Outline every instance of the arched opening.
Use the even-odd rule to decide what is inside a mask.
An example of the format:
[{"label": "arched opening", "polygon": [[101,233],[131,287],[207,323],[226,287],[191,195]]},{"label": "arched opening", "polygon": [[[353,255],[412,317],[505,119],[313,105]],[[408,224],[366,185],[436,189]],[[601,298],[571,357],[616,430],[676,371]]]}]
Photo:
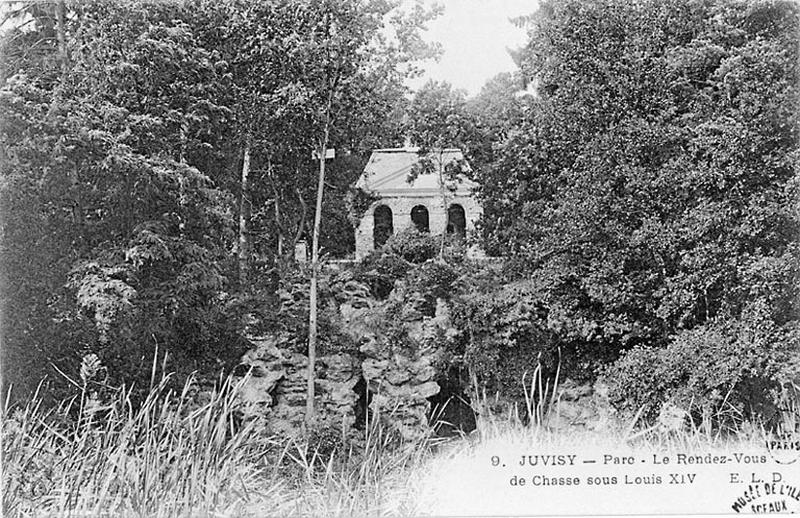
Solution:
[{"label": "arched opening", "polygon": [[428,211],[426,207],[422,205],[418,205],[413,207],[411,211],[411,217],[412,221],[417,229],[421,232],[429,232],[429,215]]},{"label": "arched opening", "polygon": [[367,383],[363,376],[358,378],[358,380],[353,390],[357,395],[358,398],[355,407],[355,419],[354,426],[358,429],[362,430],[368,425],[372,418],[372,413],[370,409],[370,405],[372,400],[372,393],[369,392]]},{"label": "arched opening", "polygon": [[374,210],[374,221],[373,234],[374,248],[377,249],[384,245],[389,238],[393,233],[393,216],[391,208],[385,205],[379,205]]},{"label": "arched opening", "polygon": [[455,234],[461,237],[465,237],[466,233],[466,217],[464,208],[458,204],[452,204],[448,209],[448,220],[446,230],[447,234]]},{"label": "arched opening", "polygon": [[438,436],[452,436],[464,433],[468,433],[476,429],[476,416],[471,404],[470,399],[464,388],[470,385],[466,377],[466,371],[456,366],[451,366],[444,375],[436,380],[440,387],[440,391],[428,399],[431,405],[428,414],[428,422]]}]

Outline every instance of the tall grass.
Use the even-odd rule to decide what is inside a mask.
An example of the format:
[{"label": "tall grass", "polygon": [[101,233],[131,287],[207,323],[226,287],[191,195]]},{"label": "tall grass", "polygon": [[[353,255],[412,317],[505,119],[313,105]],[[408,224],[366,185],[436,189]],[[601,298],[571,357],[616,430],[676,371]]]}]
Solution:
[{"label": "tall grass", "polygon": [[360,438],[343,446],[342,450],[322,455],[312,444],[301,438],[294,440],[288,455],[302,474],[304,480],[294,488],[302,495],[293,502],[292,513],[302,516],[346,517],[357,516],[405,516],[416,515],[414,505],[414,481],[438,446],[444,441],[428,434],[415,441],[403,442],[396,432],[377,417],[367,424]]},{"label": "tall grass", "polygon": [[130,390],[120,389],[111,400],[100,406],[87,399],[84,393],[54,409],[43,410],[40,397],[34,397],[25,407],[16,409],[10,414],[7,405],[3,410],[3,470],[2,479],[3,509],[6,516],[53,515],[92,516],[106,514],[129,516],[175,516],[216,512],[237,512],[257,498],[268,499],[280,493],[280,484],[265,482],[263,457],[265,440],[251,441],[256,435],[249,424],[236,429],[234,415],[236,386],[229,380],[210,394],[204,404],[190,408],[190,379],[180,394],[174,395],[167,390],[168,377],[164,377],[136,408],[132,403]]},{"label": "tall grass", "polygon": [[[652,514],[654,502],[664,509],[682,509],[668,506],[666,501],[643,501],[633,510],[623,498],[615,504],[613,499],[603,500],[586,485],[571,498],[564,498],[565,492],[558,488],[513,488],[508,484],[512,475],[530,475],[533,471],[518,467],[520,454],[573,454],[586,459],[597,459],[602,453],[644,459],[653,454],[698,454],[742,452],[766,455],[765,442],[770,432],[758,424],[741,420],[737,427],[711,433],[706,427],[695,425],[686,411],[667,404],[658,421],[651,423],[640,422],[642,410],[626,420],[618,417],[601,430],[590,430],[577,427],[552,427],[557,422],[560,404],[557,381],[543,380],[542,369],[536,369],[532,376],[525,376],[524,399],[519,406],[508,406],[500,413],[496,400],[473,389],[473,404],[478,411],[477,428],[474,433],[452,442],[426,459],[418,470],[419,479],[409,493],[413,495],[406,504],[417,514],[443,516],[486,515],[549,515],[597,513],[602,514]],[[617,474],[626,469],[635,469],[646,475],[663,468],[637,462],[637,466],[620,467],[577,464],[569,468],[539,469],[538,473],[550,475],[591,476]],[[797,405],[786,404],[785,429],[794,430],[800,416]],[[722,466],[702,466],[703,470],[723,470]],[[709,513],[707,506],[694,508],[694,512]],[[585,507],[605,501],[605,508]],[[613,486],[620,495],[625,486]]]},{"label": "tall grass", "polygon": [[3,406],[3,444],[2,503],[4,516],[343,516],[408,515],[409,484],[438,442],[429,435],[414,443],[405,443],[379,419],[373,419],[358,437],[340,440],[332,451],[309,436],[279,439],[263,435],[253,422],[241,424],[236,422],[237,391],[245,380],[235,382],[229,379],[207,396],[201,406],[192,395],[192,380],[188,381],[179,394],[170,393],[168,375],[153,386],[143,402],[134,406],[130,390],[121,389],[100,406],[86,395],[86,383],[80,394],[55,408],[45,409],[38,394],[24,407]]},{"label": "tall grass", "polygon": [[[617,427],[600,432],[550,429],[547,419],[558,412],[557,387],[547,384],[538,370],[526,386],[524,408],[512,409],[504,416],[480,410],[475,432],[444,440],[429,434],[414,442],[403,442],[378,415],[356,436],[333,431],[334,441],[317,440],[311,435],[283,439],[267,436],[253,424],[236,422],[237,392],[243,381],[226,380],[199,404],[192,394],[191,379],[178,394],[168,391],[168,376],[154,383],[144,401],[134,406],[130,390],[120,389],[100,405],[86,394],[85,380],[79,395],[54,409],[45,409],[38,395],[22,408],[3,407],[2,486],[3,516],[407,516],[461,509],[467,497],[481,499],[477,487],[494,475],[475,469],[492,456],[549,448],[570,450],[693,451],[760,445],[763,437],[755,427],[724,436],[711,436],[685,422],[682,427],[646,426],[634,433],[639,415]],[[492,404],[485,395],[473,404],[478,408],[488,408]]]},{"label": "tall grass", "polygon": [[[682,409],[670,403],[663,404],[658,420],[647,424],[640,419],[645,408],[641,407],[635,414],[626,419],[616,415],[599,434],[606,443],[644,446],[672,450],[693,450],[717,446],[726,447],[734,443],[760,444],[769,433],[762,423],[746,420],[739,410],[728,402],[729,392],[716,413],[702,412],[703,418],[699,425],[692,419],[690,411],[703,411],[690,404],[689,409]],[[493,398],[477,388],[477,382],[473,379],[473,406],[478,416],[476,432],[483,440],[519,434],[529,437],[544,437],[570,440],[571,435],[599,435],[578,429],[552,429],[551,425],[558,420],[561,403],[559,391],[561,365],[559,360],[554,379],[546,379],[541,363],[537,361],[537,365],[531,375],[524,373],[522,378],[523,400],[520,404],[506,404],[502,412],[497,412],[499,398]],[[782,418],[787,422],[782,425],[787,429],[800,429],[797,424],[800,408],[798,404],[800,388],[792,383],[785,387],[782,405],[789,412],[782,412]]]}]

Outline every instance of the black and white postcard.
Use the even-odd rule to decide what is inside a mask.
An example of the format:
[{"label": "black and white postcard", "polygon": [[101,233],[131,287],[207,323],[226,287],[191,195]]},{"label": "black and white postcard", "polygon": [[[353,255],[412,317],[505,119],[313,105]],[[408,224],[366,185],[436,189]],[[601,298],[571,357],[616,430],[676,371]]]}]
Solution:
[{"label": "black and white postcard", "polygon": [[784,0],[7,0],[0,3],[0,317],[3,517],[276,517],[736,515],[800,513],[800,3]]}]

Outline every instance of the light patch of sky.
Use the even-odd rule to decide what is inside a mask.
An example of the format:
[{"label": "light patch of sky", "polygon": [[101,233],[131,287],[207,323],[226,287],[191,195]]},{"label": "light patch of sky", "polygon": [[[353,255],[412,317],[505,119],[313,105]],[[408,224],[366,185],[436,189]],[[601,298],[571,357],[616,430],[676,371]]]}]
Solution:
[{"label": "light patch of sky", "polygon": [[[425,74],[408,82],[411,89],[417,89],[428,80],[446,81],[458,88],[466,90],[470,96],[477,94],[485,82],[499,73],[513,71],[517,69],[507,49],[521,47],[526,42],[526,31],[510,23],[510,19],[535,12],[538,7],[537,0],[437,0],[444,8],[444,13],[429,24],[429,28],[424,35],[425,41],[437,41],[442,44],[443,54],[438,62],[430,61],[424,64]],[[434,0],[424,0],[424,5],[430,6]],[[413,4],[413,0],[406,0],[406,3]]]}]

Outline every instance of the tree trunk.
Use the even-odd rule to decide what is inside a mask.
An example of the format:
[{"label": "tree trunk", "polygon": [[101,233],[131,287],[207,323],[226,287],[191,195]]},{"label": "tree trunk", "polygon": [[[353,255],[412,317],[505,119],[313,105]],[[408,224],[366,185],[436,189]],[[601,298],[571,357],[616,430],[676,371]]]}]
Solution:
[{"label": "tree trunk", "polygon": [[69,69],[69,56],[67,46],[65,30],[66,16],[66,8],[64,0],[60,0],[56,6],[57,35],[59,58],[63,77],[66,77]]},{"label": "tree trunk", "polygon": [[187,135],[188,131],[188,122],[185,117],[183,117],[180,125],[179,132],[179,146],[178,161],[181,163],[185,163],[185,154],[187,145],[188,137]]},{"label": "tree trunk", "polygon": [[239,274],[239,282],[240,290],[246,290],[248,286],[249,277],[250,257],[251,246],[249,232],[249,228],[251,212],[250,187],[249,183],[250,163],[250,141],[248,137],[245,144],[243,162],[241,174],[240,210],[239,219],[239,248],[238,252]]},{"label": "tree trunk", "polygon": [[284,259],[285,249],[285,238],[287,231],[283,223],[283,219],[280,202],[280,193],[275,182],[273,174],[273,167],[271,161],[268,162],[267,176],[271,185],[274,197],[274,214],[275,226],[277,230],[277,258],[282,261]]},{"label": "tree trunk", "polygon": [[[296,188],[295,191],[298,198],[301,209],[301,213],[294,238],[292,242],[292,249],[296,246],[303,234],[306,223],[307,209],[307,205],[299,189]],[[299,175],[299,171],[295,174]]]},{"label": "tree trunk", "polygon": [[310,293],[309,329],[307,391],[306,414],[305,419],[306,431],[313,421],[315,413],[315,372],[316,350],[318,337],[317,314],[317,305],[319,265],[319,237],[323,197],[325,181],[325,168],[326,152],[330,136],[331,118],[331,108],[339,76],[337,70],[337,75],[329,85],[329,93],[324,113],[323,134],[319,146],[319,172],[316,205],[312,238],[312,265]]},{"label": "tree trunk", "polygon": [[[58,56],[61,72],[60,82],[53,98],[53,108],[57,107],[63,100],[70,68],[70,59],[66,36],[66,6],[64,0],[59,0],[55,7],[56,15],[56,31],[58,50]],[[84,214],[80,180],[80,170],[77,160],[72,168],[65,167],[70,187],[71,209],[73,223],[77,230],[77,237],[82,243],[84,231]]]},{"label": "tree trunk", "polygon": [[279,196],[277,189],[273,190],[275,195],[274,206],[274,212],[275,224],[278,232],[277,239],[277,257],[281,260],[283,260],[285,252],[284,247],[285,236],[284,238],[285,231],[282,223],[282,219]]},{"label": "tree trunk", "polygon": [[438,176],[441,198],[442,196],[442,206],[445,219],[445,227],[443,230],[440,243],[440,249],[438,258],[439,262],[444,262],[444,254],[447,231],[447,226],[449,221],[449,217],[446,194],[446,188],[444,180],[444,169],[443,158],[444,154],[440,147],[438,165]]},{"label": "tree trunk", "polygon": [[317,288],[319,269],[319,237],[325,176],[325,157],[329,136],[328,122],[326,120],[324,135],[319,150],[319,171],[318,184],[312,242],[312,265],[310,293],[309,332],[308,357],[307,398],[305,421],[307,425],[311,424],[315,414],[315,372],[316,350],[318,337],[317,316]]}]

